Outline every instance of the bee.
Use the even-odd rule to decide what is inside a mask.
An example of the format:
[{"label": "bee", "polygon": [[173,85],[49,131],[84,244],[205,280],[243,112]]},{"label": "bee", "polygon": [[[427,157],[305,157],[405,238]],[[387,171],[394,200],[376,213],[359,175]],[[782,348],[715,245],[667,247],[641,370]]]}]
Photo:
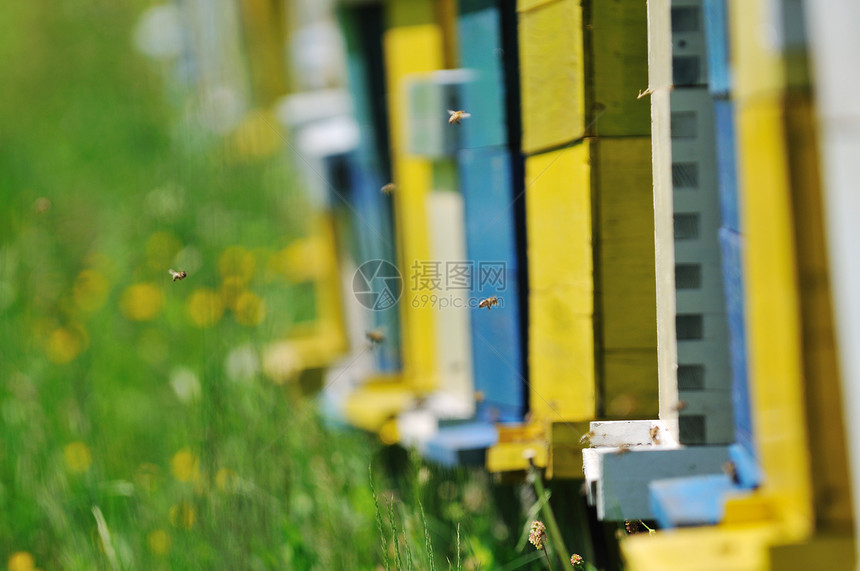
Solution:
[{"label": "bee", "polygon": [[651,87],[648,88],[644,90],[645,91],[640,90],[637,96],[637,100],[642,98],[648,95],[653,94],[653,91]]},{"label": "bee", "polygon": [[655,425],[656,426],[651,427],[650,431],[649,432],[651,440],[656,444],[660,443],[661,439],[659,435],[660,427]]},{"label": "bee", "polygon": [[461,120],[470,117],[470,113],[468,113],[462,110],[447,110],[450,116],[448,122],[450,124],[461,124]]},{"label": "bee", "polygon": [[386,336],[381,329],[375,329],[366,332],[366,337],[371,344],[371,346],[379,345],[386,340]]},{"label": "bee", "polygon": [[173,281],[181,280],[187,277],[187,273],[183,270],[177,271],[171,270],[170,268],[169,273],[171,276]]},{"label": "bee", "polygon": [[734,484],[740,484],[740,480],[736,464],[733,461],[729,460],[722,465],[722,469],[723,473],[729,476]]},{"label": "bee", "polygon": [[489,310],[491,310],[492,306],[499,304],[499,300],[497,296],[491,296],[491,297],[481,300],[478,305],[478,308],[482,308],[486,307]]},{"label": "bee", "polygon": [[593,431],[588,431],[580,438],[579,443],[581,444],[590,446],[591,444],[591,440],[595,435]]},{"label": "bee", "polygon": [[676,411],[680,411],[685,409],[688,405],[686,401],[680,400],[672,407]]},{"label": "bee", "polygon": [[44,197],[41,197],[36,200],[34,204],[34,208],[38,214],[42,214],[51,208],[52,204],[48,198]]},{"label": "bee", "polygon": [[619,447],[615,453],[617,455],[621,455],[626,454],[630,452],[630,445],[628,444],[624,444]]},{"label": "bee", "polygon": [[386,195],[390,195],[392,192],[396,190],[396,188],[395,184],[391,182],[384,185],[380,189],[382,193]]}]

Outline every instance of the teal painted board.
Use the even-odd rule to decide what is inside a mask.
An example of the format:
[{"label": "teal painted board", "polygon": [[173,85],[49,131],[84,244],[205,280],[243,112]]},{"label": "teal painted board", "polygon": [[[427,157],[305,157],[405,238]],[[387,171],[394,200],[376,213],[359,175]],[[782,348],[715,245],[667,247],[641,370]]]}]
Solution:
[{"label": "teal painted board", "polygon": [[470,78],[463,86],[463,109],[470,113],[471,117],[463,122],[463,148],[474,148],[506,144],[505,95],[503,64],[504,52],[502,46],[501,21],[498,9],[489,2],[463,2],[461,6],[458,21],[460,66],[470,72]]},{"label": "teal painted board", "polygon": [[703,0],[706,48],[708,65],[708,80],[710,92],[715,96],[728,97],[731,85],[731,73],[729,57],[729,44],[727,20],[727,0]]}]

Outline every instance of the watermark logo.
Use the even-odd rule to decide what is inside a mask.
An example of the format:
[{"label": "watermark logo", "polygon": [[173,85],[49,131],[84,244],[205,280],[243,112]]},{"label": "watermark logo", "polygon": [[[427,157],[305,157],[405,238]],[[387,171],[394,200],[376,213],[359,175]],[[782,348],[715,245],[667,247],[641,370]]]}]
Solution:
[{"label": "watermark logo", "polygon": [[502,292],[506,290],[506,266],[504,262],[445,261],[415,260],[410,268],[411,287],[413,291],[467,291],[473,293],[478,293],[487,291],[496,292]]},{"label": "watermark logo", "polygon": [[396,266],[384,260],[371,260],[359,265],[353,278],[353,291],[357,300],[362,306],[375,311],[382,311],[393,307],[400,299],[403,288],[403,279]]},{"label": "watermark logo", "polygon": [[[452,308],[463,308],[504,307],[502,299],[498,294],[507,290],[508,271],[505,262],[491,262],[415,260],[410,266],[408,285],[410,293],[407,297],[409,303],[413,308],[434,307],[439,309]],[[384,260],[372,260],[362,264],[357,270],[353,279],[353,291],[360,304],[369,309],[379,311],[388,309],[397,304],[401,297],[405,281],[396,266]],[[497,300],[491,305],[480,305],[488,299]]]}]

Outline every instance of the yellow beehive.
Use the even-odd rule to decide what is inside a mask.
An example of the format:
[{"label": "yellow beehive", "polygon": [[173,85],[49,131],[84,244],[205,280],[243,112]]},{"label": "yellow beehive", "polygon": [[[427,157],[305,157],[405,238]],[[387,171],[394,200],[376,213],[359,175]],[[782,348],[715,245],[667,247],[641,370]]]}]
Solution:
[{"label": "yellow beehive", "polygon": [[828,274],[816,130],[810,89],[804,87],[795,54],[785,54],[782,43],[774,42],[776,29],[782,25],[766,1],[735,0],[730,7],[736,85],[739,198],[745,244],[744,274],[747,315],[749,375],[755,442],[762,479],[761,487],[727,500],[722,525],[626,539],[622,546],[630,570],[689,569],[693,560],[697,569],[766,570],[813,568],[820,569],[855,569],[856,559],[852,530],[851,500]]}]

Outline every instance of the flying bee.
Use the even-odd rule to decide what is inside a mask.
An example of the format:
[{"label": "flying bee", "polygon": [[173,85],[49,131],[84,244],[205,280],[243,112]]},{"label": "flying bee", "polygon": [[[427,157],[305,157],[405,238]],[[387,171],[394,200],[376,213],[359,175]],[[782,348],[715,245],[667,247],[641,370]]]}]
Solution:
[{"label": "flying bee", "polygon": [[679,401],[678,400],[672,408],[676,411],[680,411],[685,409],[688,405],[686,401],[680,400]]},{"label": "flying bee", "polygon": [[187,273],[184,270],[176,271],[169,269],[169,273],[171,276],[173,281],[181,280],[187,277]]},{"label": "flying bee", "polygon": [[42,214],[51,208],[52,204],[48,198],[44,197],[41,197],[36,200],[34,204],[34,208],[38,214]]},{"label": "flying bee", "polygon": [[396,190],[396,188],[395,184],[391,182],[384,185],[380,189],[382,193],[386,195],[390,195],[392,192]]},{"label": "flying bee", "polygon": [[491,297],[481,300],[478,305],[478,308],[482,308],[486,307],[489,310],[491,310],[492,306],[499,305],[499,300],[497,296],[491,296]]},{"label": "flying bee", "polygon": [[375,329],[366,332],[366,337],[371,344],[371,347],[380,344],[386,340],[386,336],[381,329]]},{"label": "flying bee", "polygon": [[579,439],[579,443],[581,444],[590,446],[591,444],[591,440],[595,435],[593,431],[588,431]]},{"label": "flying bee", "polygon": [[470,113],[468,113],[462,110],[447,110],[450,116],[448,122],[450,124],[461,124],[461,120],[470,117]]}]

